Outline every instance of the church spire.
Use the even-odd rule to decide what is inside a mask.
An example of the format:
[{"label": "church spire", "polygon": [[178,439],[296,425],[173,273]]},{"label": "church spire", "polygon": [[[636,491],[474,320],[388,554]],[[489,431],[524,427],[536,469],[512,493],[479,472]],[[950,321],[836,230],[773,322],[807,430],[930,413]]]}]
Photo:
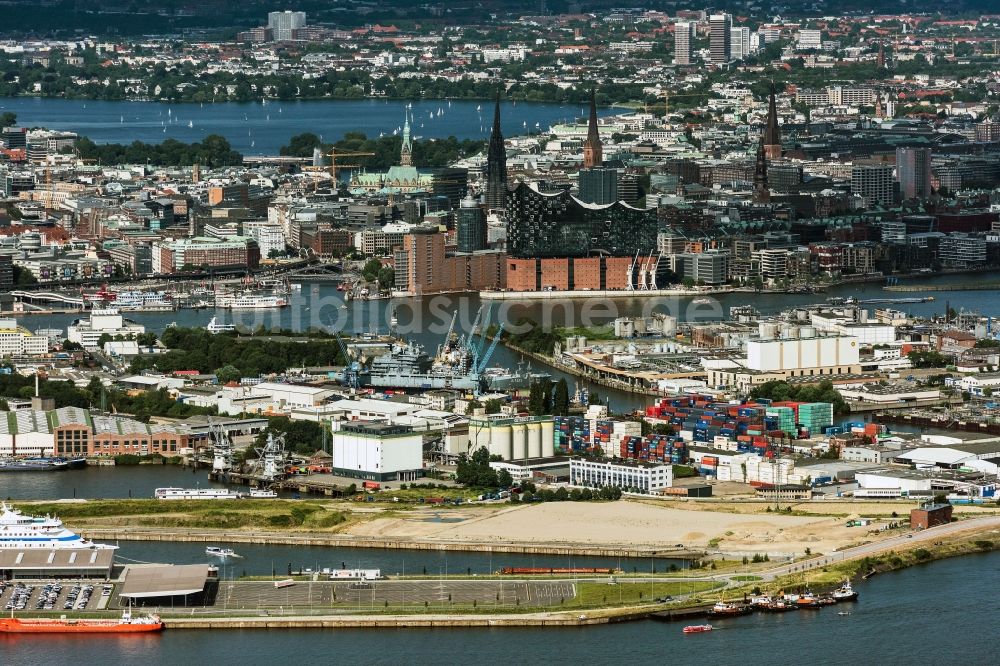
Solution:
[{"label": "church spire", "polygon": [[411,133],[409,116],[409,112],[405,110],[405,119],[403,129],[402,143],[400,161],[401,166],[412,166],[412,150]]},{"label": "church spire", "polygon": [[491,209],[497,210],[505,208],[507,189],[507,178],[506,151],[501,128],[500,107],[500,93],[498,89],[496,100],[493,125],[487,152],[486,181],[487,207]]},{"label": "church spire", "polygon": [[770,86],[768,112],[766,125],[763,137],[763,145],[766,156],[770,159],[777,159],[781,157],[782,151],[780,129],[778,123],[776,107],[775,89],[773,81]]},{"label": "church spire", "polygon": [[598,127],[596,104],[596,94],[593,87],[591,91],[590,111],[587,137],[584,144],[584,167],[587,168],[599,167],[603,165],[603,150]]}]

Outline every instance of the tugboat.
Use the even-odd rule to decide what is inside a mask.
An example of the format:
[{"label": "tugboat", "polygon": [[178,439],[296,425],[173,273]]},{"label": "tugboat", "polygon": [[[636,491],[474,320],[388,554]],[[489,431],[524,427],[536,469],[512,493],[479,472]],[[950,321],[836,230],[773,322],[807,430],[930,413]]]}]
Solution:
[{"label": "tugboat", "polygon": [[721,600],[714,605],[712,609],[707,612],[710,617],[732,617],[750,614],[753,610],[752,606],[725,602]]},{"label": "tugboat", "polygon": [[708,632],[712,631],[713,629],[712,625],[704,624],[706,625],[690,625],[683,628],[682,632],[685,634],[690,634]]},{"label": "tugboat", "polygon": [[840,588],[832,592],[831,597],[837,602],[841,602],[854,601],[858,599],[858,592],[854,590],[849,581],[845,581]]}]

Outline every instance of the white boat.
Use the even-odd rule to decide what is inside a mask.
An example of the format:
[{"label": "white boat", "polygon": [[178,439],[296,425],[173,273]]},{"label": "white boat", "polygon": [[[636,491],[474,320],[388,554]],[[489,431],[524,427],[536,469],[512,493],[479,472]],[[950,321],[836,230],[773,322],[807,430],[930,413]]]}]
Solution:
[{"label": "white boat", "polygon": [[157,488],[154,493],[154,498],[162,500],[221,500],[240,499],[244,496],[240,493],[227,489],[205,488],[192,489],[174,488]]},{"label": "white boat", "polygon": [[47,549],[51,550],[88,548],[95,550],[117,550],[117,546],[95,543],[86,539],[64,527],[62,521],[53,516],[37,517],[24,514],[2,502],[0,506],[0,550],[22,549]]},{"label": "white boat", "polygon": [[275,491],[266,489],[261,489],[253,488],[244,496],[248,499],[274,499],[278,497],[278,495]]},{"label": "white boat", "polygon": [[692,304],[701,305],[705,305],[712,304],[712,299],[706,298],[697,298],[692,301]]},{"label": "white boat", "polygon": [[208,546],[205,551],[207,555],[225,558],[226,557],[237,557],[237,555],[233,549],[229,548],[224,548],[213,546]]},{"label": "white boat", "polygon": [[235,324],[224,324],[218,323],[216,317],[212,317],[205,329],[214,334],[226,332],[232,332],[236,330]]},{"label": "white boat", "polygon": [[222,294],[217,297],[215,306],[236,310],[257,310],[283,308],[289,305],[289,301],[285,296],[245,293],[237,294]]}]

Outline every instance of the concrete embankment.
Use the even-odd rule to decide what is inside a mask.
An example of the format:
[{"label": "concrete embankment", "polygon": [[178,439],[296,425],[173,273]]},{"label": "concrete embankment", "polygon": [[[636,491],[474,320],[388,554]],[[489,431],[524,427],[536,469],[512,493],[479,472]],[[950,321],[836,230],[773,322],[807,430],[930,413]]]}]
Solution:
[{"label": "concrete embankment", "polygon": [[79,530],[88,538],[100,541],[122,540],[143,541],[244,543],[262,545],[290,545],[353,548],[394,549],[464,552],[486,552],[516,554],[535,554],[635,558],[701,559],[706,553],[682,549],[667,549],[652,547],[618,548],[577,544],[537,544],[450,542],[364,538],[334,535],[210,531],[167,528],[153,530],[141,528],[85,528]]}]

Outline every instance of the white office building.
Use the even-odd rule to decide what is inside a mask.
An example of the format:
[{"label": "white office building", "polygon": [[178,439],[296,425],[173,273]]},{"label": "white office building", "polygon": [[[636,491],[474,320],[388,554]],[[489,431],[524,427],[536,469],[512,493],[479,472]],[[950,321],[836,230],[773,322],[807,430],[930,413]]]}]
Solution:
[{"label": "white office building", "polygon": [[575,458],[570,461],[570,484],[576,486],[599,488],[610,486],[619,488],[623,491],[644,494],[657,494],[662,490],[672,486],[672,466],[668,464],[660,464],[640,462],[631,463]]},{"label": "white office building", "polygon": [[67,339],[80,345],[87,349],[97,349],[102,335],[129,337],[143,334],[146,330],[144,326],[124,318],[117,309],[96,309],[91,311],[89,319],[78,320],[67,328]]},{"label": "white office building", "polygon": [[805,50],[814,49],[818,50],[822,48],[822,34],[821,30],[815,29],[804,29],[799,31],[797,40],[799,50]]},{"label": "white office building", "polygon": [[745,27],[733,27],[730,32],[730,40],[731,56],[733,60],[741,60],[747,57],[752,53],[751,48],[751,32],[749,28]]},{"label": "white office building", "polygon": [[16,356],[30,356],[47,354],[49,350],[49,339],[43,335],[37,335],[18,325],[15,319],[0,319],[0,358]]}]

